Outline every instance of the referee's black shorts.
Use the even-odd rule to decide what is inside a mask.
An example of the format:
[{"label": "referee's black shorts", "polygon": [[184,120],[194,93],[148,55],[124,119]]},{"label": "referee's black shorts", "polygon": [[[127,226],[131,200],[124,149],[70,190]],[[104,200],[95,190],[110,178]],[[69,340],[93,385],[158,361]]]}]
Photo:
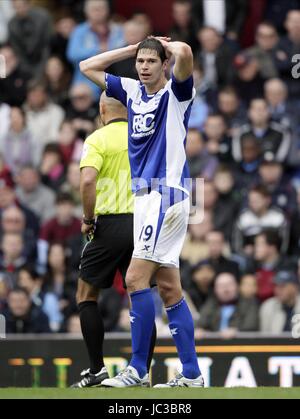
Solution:
[{"label": "referee's black shorts", "polygon": [[133,233],[133,214],[121,214],[119,215],[112,215],[100,216],[98,219],[93,240],[86,244],[82,252],[80,271],[80,278],[94,287],[100,289],[110,288],[113,284],[116,273],[119,270],[124,280],[124,287],[126,273],[132,257],[134,244]]}]

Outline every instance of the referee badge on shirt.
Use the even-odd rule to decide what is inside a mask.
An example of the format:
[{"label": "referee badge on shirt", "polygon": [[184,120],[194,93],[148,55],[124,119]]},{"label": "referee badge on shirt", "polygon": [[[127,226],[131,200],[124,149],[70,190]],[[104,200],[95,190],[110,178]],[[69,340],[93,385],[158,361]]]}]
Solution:
[{"label": "referee badge on shirt", "polygon": [[82,152],[82,154],[81,158],[84,159],[88,156],[89,150],[89,146],[88,144],[84,144]]}]

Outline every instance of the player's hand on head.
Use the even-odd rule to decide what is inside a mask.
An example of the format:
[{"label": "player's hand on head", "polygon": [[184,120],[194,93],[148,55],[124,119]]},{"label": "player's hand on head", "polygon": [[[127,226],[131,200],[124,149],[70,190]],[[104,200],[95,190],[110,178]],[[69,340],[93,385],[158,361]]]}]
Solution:
[{"label": "player's hand on head", "polygon": [[163,36],[165,37],[161,36],[157,36],[152,35],[148,36],[149,39],[153,38],[156,39],[160,41],[164,41],[169,42],[171,41],[171,37]]},{"label": "player's hand on head", "polygon": [[172,54],[169,49],[169,45],[171,41],[171,39],[172,38],[168,37],[151,36],[148,38],[153,38],[161,42],[161,43],[165,49],[167,58],[170,59],[170,58],[172,55]]}]

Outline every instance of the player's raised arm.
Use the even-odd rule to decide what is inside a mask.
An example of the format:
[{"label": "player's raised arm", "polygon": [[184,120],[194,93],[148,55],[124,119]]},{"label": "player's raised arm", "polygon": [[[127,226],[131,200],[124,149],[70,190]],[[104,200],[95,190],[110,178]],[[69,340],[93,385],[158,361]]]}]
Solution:
[{"label": "player's raised arm", "polygon": [[167,42],[162,38],[158,38],[162,43],[166,49],[167,55],[172,55],[175,59],[175,64],[173,72],[175,77],[177,81],[181,82],[187,80],[193,73],[193,54],[191,48],[188,44],[181,42]]},{"label": "player's raised arm", "polygon": [[138,44],[106,52],[90,58],[80,63],[80,71],[89,79],[99,86],[104,90],[105,88],[105,70],[113,64],[115,63],[135,56],[137,50]]}]

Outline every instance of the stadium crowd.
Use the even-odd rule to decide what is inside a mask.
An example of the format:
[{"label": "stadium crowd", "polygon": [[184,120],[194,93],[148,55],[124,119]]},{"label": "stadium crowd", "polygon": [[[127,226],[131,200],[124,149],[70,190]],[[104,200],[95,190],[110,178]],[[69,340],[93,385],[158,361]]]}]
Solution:
[{"label": "stadium crowd", "polygon": [[[195,188],[194,204],[204,208],[203,223],[190,225],[182,255],[182,276],[185,292],[192,309],[198,338],[206,332],[220,332],[226,339],[235,336],[237,332],[259,332],[278,334],[291,331],[293,315],[300,312],[300,81],[292,76],[293,56],[300,52],[300,0],[267,1],[255,28],[254,40],[246,48],[243,39],[249,23],[250,7],[258,3],[247,0],[224,0],[212,1],[174,0],[172,9],[174,25],[168,30],[172,39],[188,42],[193,47],[195,62],[194,79],[197,92],[189,125],[187,152],[192,179],[205,178],[203,203]],[[109,11],[114,4],[105,0],[84,0],[43,1],[44,7],[39,7],[39,2],[26,0],[6,0],[0,2],[0,55],[6,60],[6,78],[0,80],[0,313],[7,317],[7,333],[21,333],[80,332],[75,298],[78,269],[82,247],[79,163],[85,138],[99,126],[99,90],[79,73],[79,62],[103,51],[137,43],[155,32],[155,23],[141,8],[128,20]],[[129,331],[128,301],[120,276],[116,275],[114,288],[102,292],[100,308],[104,314],[106,331]],[[113,74],[136,78],[133,58],[114,65],[107,71]],[[158,329],[161,335],[168,333],[163,309],[157,296],[156,303]]]}]

